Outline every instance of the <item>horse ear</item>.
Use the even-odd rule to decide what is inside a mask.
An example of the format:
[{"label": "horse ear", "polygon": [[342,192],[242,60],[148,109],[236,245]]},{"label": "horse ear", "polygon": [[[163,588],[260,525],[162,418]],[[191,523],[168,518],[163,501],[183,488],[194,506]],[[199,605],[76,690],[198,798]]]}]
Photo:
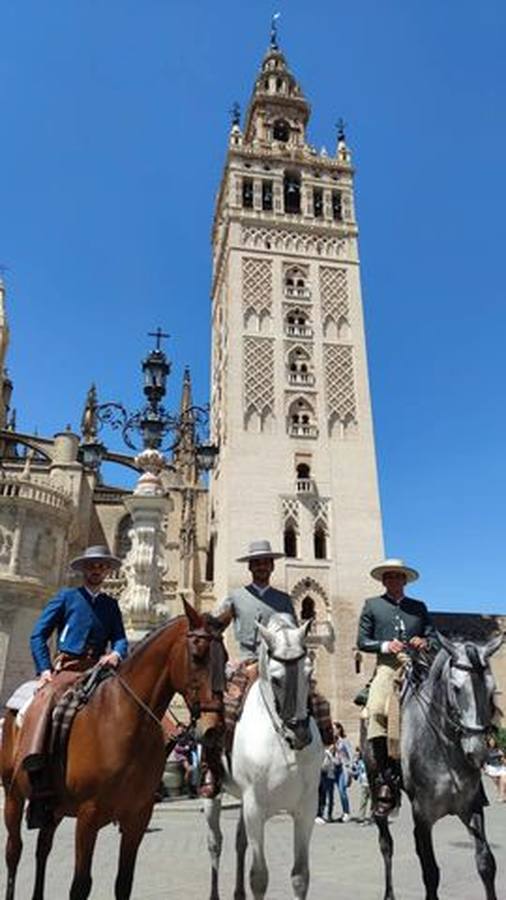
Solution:
[{"label": "horse ear", "polygon": [[501,646],[504,640],[505,635],[501,633],[493,637],[486,643],[484,656],[486,660],[496,652]]},{"label": "horse ear", "polygon": [[456,649],[451,641],[443,635],[437,630],[437,639],[443,649],[455,660],[457,659],[458,655]]},{"label": "horse ear", "polygon": [[182,596],[183,605],[185,614],[192,629],[197,629],[203,626],[203,618],[187,600]]}]

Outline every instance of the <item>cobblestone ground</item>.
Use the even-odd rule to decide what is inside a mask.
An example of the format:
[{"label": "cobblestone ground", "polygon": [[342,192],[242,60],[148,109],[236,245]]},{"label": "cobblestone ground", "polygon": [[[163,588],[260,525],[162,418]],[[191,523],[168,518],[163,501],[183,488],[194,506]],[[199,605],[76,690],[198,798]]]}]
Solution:
[{"label": "cobblestone ground", "polygon": [[[204,819],[196,801],[177,801],[157,805],[140,849],[132,900],[181,900],[188,897],[203,900],[208,896],[209,870]],[[382,900],[382,865],[374,826],[362,826],[352,821],[346,824],[315,825],[311,850],[311,882],[309,897],[313,900]],[[434,832],[436,851],[442,869],[441,900],[484,900],[484,893],[474,866],[473,846],[464,828],[454,819],[448,818],[437,825]],[[395,847],[395,878],[397,900],[423,900],[424,894],[412,838],[409,805],[405,800],[400,816],[392,825]],[[289,818],[279,815],[267,825],[267,850],[270,878],[268,900],[289,900],[291,896],[289,877],[291,862],[291,824]],[[46,890],[47,900],[63,900],[68,896],[73,860],[73,821],[65,821],[58,831],[49,863]],[[111,826],[100,833],[94,858],[92,900],[112,900],[118,842],[118,830]],[[487,830],[498,865],[497,888],[499,900],[506,900],[506,805],[492,802],[487,812]],[[221,878],[223,900],[233,897],[234,858],[234,830],[238,812],[232,805],[223,811],[224,851]],[[30,900],[32,885],[35,837],[33,832],[24,832],[25,843],[18,881],[17,900]],[[0,897],[5,891],[5,866],[0,866]],[[6,837],[2,827],[2,847]]]}]

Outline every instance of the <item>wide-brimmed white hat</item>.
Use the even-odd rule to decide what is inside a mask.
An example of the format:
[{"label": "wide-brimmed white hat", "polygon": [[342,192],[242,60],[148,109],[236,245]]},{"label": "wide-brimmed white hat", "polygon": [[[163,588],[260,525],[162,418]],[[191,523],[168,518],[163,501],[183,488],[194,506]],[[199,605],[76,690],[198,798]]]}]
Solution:
[{"label": "wide-brimmed white hat", "polygon": [[272,550],[270,542],[267,540],[258,540],[252,542],[249,544],[248,553],[236,560],[238,562],[248,562],[253,559],[265,558],[269,558],[273,560],[283,558],[286,554],[279,552],[275,552]]},{"label": "wide-brimmed white hat", "polygon": [[373,578],[381,582],[383,581],[384,574],[391,571],[404,573],[406,577],[406,582],[413,582],[419,578],[419,573],[413,568],[406,565],[402,559],[396,558],[389,558],[373,568],[370,573]]},{"label": "wide-brimmed white hat", "polygon": [[107,546],[103,545],[96,545],[88,547],[80,556],[73,559],[70,563],[70,568],[75,571],[81,571],[86,562],[95,561],[105,562],[113,568],[119,568],[121,565],[121,560],[117,557],[111,554]]}]

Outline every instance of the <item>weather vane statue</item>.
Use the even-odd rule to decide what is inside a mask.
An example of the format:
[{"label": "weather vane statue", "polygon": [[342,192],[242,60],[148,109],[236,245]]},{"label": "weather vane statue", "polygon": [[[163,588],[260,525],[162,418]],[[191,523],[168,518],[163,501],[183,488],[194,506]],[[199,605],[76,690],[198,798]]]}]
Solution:
[{"label": "weather vane statue", "polygon": [[277,50],[279,49],[278,40],[277,20],[281,17],[281,12],[277,12],[272,15],[271,23],[270,44],[271,48]]}]

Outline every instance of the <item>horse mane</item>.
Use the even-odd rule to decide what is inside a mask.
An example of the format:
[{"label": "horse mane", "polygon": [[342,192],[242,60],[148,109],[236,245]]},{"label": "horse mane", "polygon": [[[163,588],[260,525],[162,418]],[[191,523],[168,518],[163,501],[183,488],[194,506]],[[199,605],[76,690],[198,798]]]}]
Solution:
[{"label": "horse mane", "polygon": [[162,624],[156,627],[137,643],[122,664],[122,670],[125,671],[131,663],[136,661],[139,655],[142,655],[146,649],[150,647],[167,628],[172,626],[184,619],[186,622],[186,616],[180,615],[170,619]]}]

